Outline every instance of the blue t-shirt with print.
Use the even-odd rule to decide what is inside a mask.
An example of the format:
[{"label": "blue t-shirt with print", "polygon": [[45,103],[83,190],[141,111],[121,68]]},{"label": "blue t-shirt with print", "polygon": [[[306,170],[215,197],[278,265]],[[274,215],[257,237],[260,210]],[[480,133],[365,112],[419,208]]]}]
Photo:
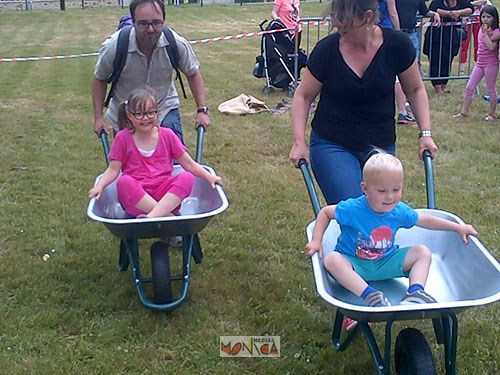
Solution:
[{"label": "blue t-shirt with print", "polygon": [[348,255],[369,260],[378,259],[389,255],[398,248],[394,243],[395,234],[399,228],[411,228],[417,223],[418,215],[416,211],[401,201],[395,206],[393,210],[387,213],[378,213],[372,210],[367,201],[366,196],[361,197],[348,199],[339,203],[336,208],[335,212],[336,220],[340,226],[341,232],[337,242],[336,251]]}]

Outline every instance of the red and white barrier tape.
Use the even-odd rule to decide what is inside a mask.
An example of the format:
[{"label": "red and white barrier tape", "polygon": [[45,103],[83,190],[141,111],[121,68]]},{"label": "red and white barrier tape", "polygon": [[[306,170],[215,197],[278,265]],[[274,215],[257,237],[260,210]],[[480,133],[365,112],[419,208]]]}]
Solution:
[{"label": "red and white barrier tape", "polygon": [[[227,36],[223,36],[198,40],[193,41],[189,41],[190,44],[197,44],[230,40],[252,37],[267,34],[277,33],[294,29],[283,29],[264,31],[246,33],[238,34]],[[36,61],[51,60],[73,58],[81,57],[98,56],[98,52],[94,52],[92,53],[87,53],[66,55],[30,57],[0,58],[0,62],[13,62]]]},{"label": "red and white barrier tape", "polygon": [[52,60],[59,59],[76,58],[81,57],[96,56],[98,55],[97,51],[96,53],[87,53],[77,54],[65,55],[49,56],[31,57],[27,57],[5,58],[0,58],[0,62],[9,62],[30,61]]},{"label": "red and white barrier tape", "polygon": [[[294,28],[286,28],[284,29],[272,30],[237,34],[233,35],[202,39],[188,42],[191,44],[199,44],[211,42],[215,42],[239,39],[275,33],[292,30]],[[83,57],[98,56],[98,52],[94,52],[92,53],[87,53],[66,55],[30,57],[0,58],[0,62],[12,62],[35,61],[52,60],[74,58]],[[329,24],[329,21],[307,21],[302,23],[303,25],[316,26]],[[431,22],[422,22],[415,27],[427,27],[435,25]],[[450,22],[446,23],[440,24],[446,26],[455,25],[459,25],[462,23],[453,23]],[[475,23],[470,21],[466,23]]]}]

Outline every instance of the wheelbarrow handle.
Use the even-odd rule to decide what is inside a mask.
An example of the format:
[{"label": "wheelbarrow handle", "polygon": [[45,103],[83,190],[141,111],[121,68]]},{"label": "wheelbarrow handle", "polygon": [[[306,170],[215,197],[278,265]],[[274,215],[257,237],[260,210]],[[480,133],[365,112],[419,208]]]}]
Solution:
[{"label": "wheelbarrow handle", "polygon": [[317,216],[321,208],[318,196],[311,173],[308,166],[308,162],[304,159],[300,159],[297,167],[301,170],[309,195],[310,200],[312,205],[315,217]]},{"label": "wheelbarrow handle", "polygon": [[197,140],[196,153],[195,160],[197,163],[201,163],[203,149],[204,135],[204,134],[206,130],[205,126],[202,124],[197,124],[196,126],[197,136]]},{"label": "wheelbarrow handle", "polygon": [[104,129],[100,131],[99,137],[100,137],[103,148],[104,153],[107,166],[108,164],[109,166],[109,154],[110,150],[108,138],[108,134]]},{"label": "wheelbarrow handle", "polygon": [[424,150],[422,156],[424,164],[425,172],[426,183],[427,203],[427,207],[431,209],[435,209],[436,207],[435,199],[434,178],[433,166],[432,159],[432,153],[428,150]]}]

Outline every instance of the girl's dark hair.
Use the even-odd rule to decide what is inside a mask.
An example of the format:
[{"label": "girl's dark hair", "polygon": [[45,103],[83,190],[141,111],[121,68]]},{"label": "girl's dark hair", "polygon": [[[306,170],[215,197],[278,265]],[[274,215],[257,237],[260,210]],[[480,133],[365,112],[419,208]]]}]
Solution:
[{"label": "girl's dark hair", "polygon": [[494,20],[493,20],[491,28],[494,29],[500,28],[499,27],[499,16],[497,8],[491,5],[487,5],[483,7],[480,12],[480,18],[484,12],[492,16]]},{"label": "girl's dark hair", "polygon": [[331,0],[329,8],[329,16],[338,20],[346,29],[350,29],[353,25],[353,23],[356,18],[363,19],[367,10],[372,10],[374,15],[373,22],[374,24],[378,24],[379,18],[379,0]]},{"label": "girl's dark hair", "polygon": [[157,105],[154,89],[147,87],[145,88],[139,88],[132,91],[129,95],[128,99],[124,102],[120,103],[118,107],[118,121],[119,129],[127,129],[134,134],[135,130],[132,122],[128,119],[127,113],[144,112],[147,110],[151,109],[151,103],[155,109]]},{"label": "girl's dark hair", "polygon": [[166,16],[165,6],[163,1],[161,0],[132,0],[132,1],[129,6],[129,10],[132,17],[133,22],[135,22],[135,11],[138,6],[150,3],[156,8],[160,10],[163,16],[163,20],[165,20]]}]

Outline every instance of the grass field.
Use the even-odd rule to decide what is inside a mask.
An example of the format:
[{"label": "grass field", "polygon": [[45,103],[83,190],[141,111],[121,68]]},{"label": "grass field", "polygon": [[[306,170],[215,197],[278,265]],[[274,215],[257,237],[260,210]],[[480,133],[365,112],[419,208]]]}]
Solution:
[{"label": "grass field", "polygon": [[[213,125],[206,134],[203,161],[212,166],[224,179],[224,188],[230,200],[230,210],[213,219],[200,236],[205,256],[202,264],[194,264],[188,301],[172,313],[154,313],[143,308],[136,295],[130,272],[118,272],[118,241],[103,225],[86,218],[87,191],[105,166],[101,145],[93,133],[90,84],[96,57],[24,62],[0,62],[0,166],[0,364],[4,374],[250,374],[365,374],[374,372],[372,361],[361,336],[344,352],[336,352],[330,342],[331,326],[335,309],[317,296],[308,258],[304,255],[305,227],[314,217],[301,174],[286,158],[291,144],[288,113],[276,117],[263,113],[240,118],[217,113],[217,105],[243,92],[260,98],[273,108],[281,101],[285,93],[262,94],[263,80],[252,77],[252,68],[260,48],[260,37],[194,45],[206,83]],[[487,113],[487,103],[480,98],[474,102],[468,120],[450,120],[451,115],[459,110],[466,81],[451,82],[452,94],[436,97],[428,84],[434,133],[440,152],[435,162],[437,207],[454,213],[476,226],[483,243],[499,258],[500,123],[480,121]],[[97,51],[101,42],[112,33],[123,10],[117,8],[57,11],[0,13],[0,57],[48,56]],[[270,17],[271,4],[242,6],[168,7],[169,25],[190,40],[257,31],[260,20]],[[458,374],[499,374],[499,312],[497,304],[467,310],[459,315]],[[402,126],[398,128],[398,154],[404,163],[406,176],[405,200],[416,207],[426,206],[423,167],[417,156],[418,134],[417,126]],[[221,335],[278,335],[281,339],[280,359],[244,358],[220,359],[218,341]],[[415,326],[426,334],[440,371],[443,367],[444,350],[435,342],[430,321],[398,322],[395,327]],[[184,133],[188,145],[192,151],[197,137],[193,127],[195,107],[191,98],[182,101]],[[316,3],[303,3],[303,17],[321,16],[327,5]],[[383,344],[383,324],[373,329]],[[147,266],[149,254],[144,250],[142,260]]]}]

